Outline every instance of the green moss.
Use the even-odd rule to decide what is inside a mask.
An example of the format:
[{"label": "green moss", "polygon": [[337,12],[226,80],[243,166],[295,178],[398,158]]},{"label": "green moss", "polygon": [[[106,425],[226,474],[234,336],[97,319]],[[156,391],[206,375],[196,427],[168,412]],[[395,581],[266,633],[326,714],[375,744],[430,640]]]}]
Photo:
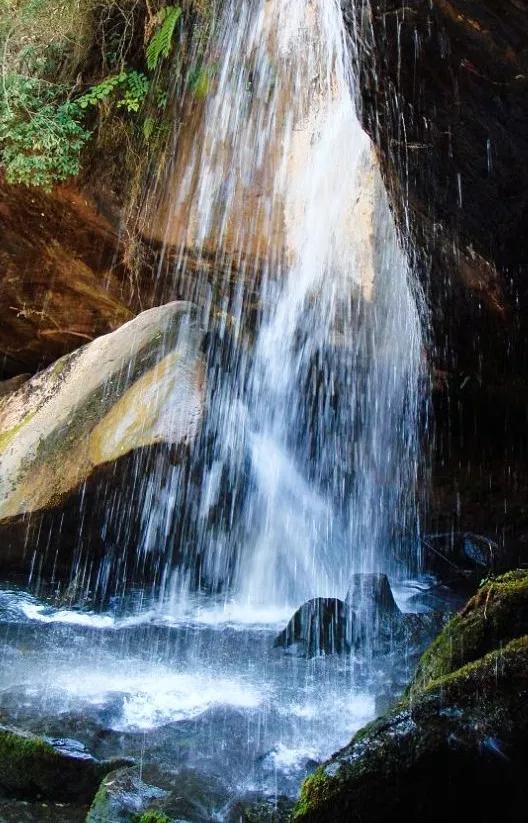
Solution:
[{"label": "green moss", "polygon": [[452,693],[456,691],[463,696],[471,689],[480,684],[484,687],[489,683],[490,677],[496,681],[498,671],[510,667],[518,668],[525,665],[528,654],[528,635],[509,641],[506,646],[488,653],[480,659],[468,663],[456,670],[431,681],[423,691],[423,695],[447,689]]},{"label": "green moss", "polygon": [[323,767],[319,767],[313,774],[305,780],[302,786],[299,800],[292,814],[292,820],[300,819],[315,807],[322,803],[326,802],[336,795],[339,789],[340,781],[335,777],[327,775]]},{"label": "green moss", "polygon": [[100,820],[105,818],[108,805],[108,792],[105,778],[101,783],[96,793],[91,805],[86,819],[86,823],[96,823]]},{"label": "green moss", "polygon": [[5,431],[0,433],[0,453],[4,451],[12,440],[25,425],[33,418],[36,413],[36,410],[25,415],[16,425]]},{"label": "green moss", "polygon": [[56,772],[60,774],[63,760],[50,744],[38,737],[13,730],[5,727],[0,729],[0,787],[10,795],[24,797],[29,797],[45,793],[47,786],[51,781],[49,776]]},{"label": "green moss", "polygon": [[430,684],[460,669],[468,663],[478,660],[491,651],[517,637],[521,637],[528,632],[528,571],[517,570],[493,579],[486,580],[462,611],[451,620],[422,656],[413,682],[406,696],[428,688]]},{"label": "green moss", "polygon": [[172,819],[168,817],[165,813],[157,810],[149,810],[142,813],[137,819],[137,823],[172,823]]},{"label": "green moss", "polygon": [[0,730],[0,758],[9,760],[11,764],[24,763],[28,758],[39,757],[48,757],[55,758],[58,756],[52,746],[40,738],[29,735],[26,736],[16,732],[4,729]]}]

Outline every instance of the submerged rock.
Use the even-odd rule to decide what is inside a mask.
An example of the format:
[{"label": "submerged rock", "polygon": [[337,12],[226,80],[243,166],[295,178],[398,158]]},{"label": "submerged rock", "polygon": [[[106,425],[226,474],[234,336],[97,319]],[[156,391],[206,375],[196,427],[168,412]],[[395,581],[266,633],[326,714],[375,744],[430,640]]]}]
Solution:
[{"label": "submerged rock", "polygon": [[512,573],[486,583],[464,609],[446,627],[424,655],[406,697],[388,714],[361,730],[348,745],[324,764],[305,782],[293,819],[300,821],[325,821],[346,820],[364,823],[383,823],[402,818],[414,823],[460,819],[461,809],[472,808],[472,818],[489,822],[497,819],[522,820],[528,799],[526,776],[528,725],[528,611],[528,571]]},{"label": "submerged rock", "polygon": [[120,766],[132,764],[130,760],[112,760],[100,761],[91,756],[84,746],[76,741],[42,738],[10,727],[0,726],[0,790],[5,796],[32,800],[42,798],[57,801],[74,800],[79,803],[91,799],[104,775]]}]

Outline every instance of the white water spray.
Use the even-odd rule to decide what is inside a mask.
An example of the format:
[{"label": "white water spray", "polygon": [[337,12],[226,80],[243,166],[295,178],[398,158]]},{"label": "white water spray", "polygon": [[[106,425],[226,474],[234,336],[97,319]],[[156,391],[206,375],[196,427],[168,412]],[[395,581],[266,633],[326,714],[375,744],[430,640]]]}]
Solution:
[{"label": "white water spray", "polygon": [[[181,245],[208,253],[214,247],[217,260],[236,257],[242,266],[234,299],[225,305],[231,313],[229,377],[210,394],[208,426],[215,429],[215,449],[201,485],[197,534],[202,576],[217,590],[228,582],[232,595],[248,605],[294,606],[314,595],[345,595],[353,571],[404,572],[411,553],[416,553],[414,496],[418,461],[417,424],[422,345],[419,318],[407,262],[398,241],[378,169],[356,113],[349,54],[338,0],[256,0],[227,6],[211,54],[219,60],[217,83],[205,111],[200,140],[195,140],[184,185],[170,210],[165,237],[173,236],[187,214]],[[260,321],[253,351],[242,335],[252,278],[259,284]]]}]

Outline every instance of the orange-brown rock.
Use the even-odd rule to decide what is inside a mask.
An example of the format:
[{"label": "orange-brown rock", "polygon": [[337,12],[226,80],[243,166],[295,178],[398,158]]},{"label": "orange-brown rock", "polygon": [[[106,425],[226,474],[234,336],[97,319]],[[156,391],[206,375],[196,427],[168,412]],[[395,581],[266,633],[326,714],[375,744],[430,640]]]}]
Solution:
[{"label": "orange-brown rock", "polygon": [[49,193],[36,189],[8,185],[0,180],[0,346],[0,376],[7,377],[23,372],[33,372],[100,335],[116,329],[140,311],[137,288],[130,272],[123,263],[123,252],[115,227],[98,209],[94,201],[72,188],[60,187]]}]

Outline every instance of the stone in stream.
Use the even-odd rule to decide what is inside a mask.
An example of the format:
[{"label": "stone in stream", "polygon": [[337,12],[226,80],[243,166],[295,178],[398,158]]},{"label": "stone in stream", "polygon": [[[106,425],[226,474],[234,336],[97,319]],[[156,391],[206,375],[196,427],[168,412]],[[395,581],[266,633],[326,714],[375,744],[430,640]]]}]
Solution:
[{"label": "stone in stream", "polygon": [[8,726],[0,726],[0,790],[3,795],[14,798],[30,800],[45,799],[56,801],[68,801],[85,802],[91,799],[104,775],[120,766],[131,765],[132,760],[126,759],[98,760],[91,756],[81,743],[71,740],[40,737]]},{"label": "stone in stream", "polygon": [[274,647],[282,647],[290,654],[312,657],[322,654],[344,653],[368,648],[373,654],[385,654],[398,645],[419,648],[435,629],[439,628],[438,622],[441,618],[436,615],[407,614],[400,611],[394,599],[388,578],[383,573],[354,574],[345,602],[336,598],[315,598],[303,604],[295,613],[285,628],[275,639]]},{"label": "stone in stream", "polygon": [[303,604],[295,613],[283,631],[279,633],[274,642],[274,646],[286,649],[289,653],[301,656],[312,657],[322,654],[342,653],[350,650],[351,644],[349,633],[349,622],[347,606],[343,601],[336,598],[315,598]]},{"label": "stone in stream", "polygon": [[[115,331],[99,338],[68,355],[27,381],[16,391],[0,399],[0,535],[2,542],[0,565],[3,571],[27,571],[39,529],[51,537],[54,553],[60,552],[59,541],[65,543],[70,553],[79,527],[82,504],[104,484],[107,497],[123,487],[122,477],[117,477],[123,460],[155,444],[167,444],[180,450],[193,442],[201,419],[204,385],[204,367],[200,351],[202,335],[195,307],[188,303],[173,302],[144,312]],[[56,536],[50,533],[52,522],[41,520],[49,512],[65,519]],[[132,463],[123,470],[134,481]],[[95,503],[93,517],[101,517],[100,506]],[[94,525],[94,533],[100,535],[103,529]],[[92,517],[88,512],[86,528],[90,527]]]},{"label": "stone in stream", "polygon": [[486,581],[472,599],[445,627],[423,656],[414,679],[401,702],[385,715],[358,732],[351,742],[322,765],[305,783],[292,820],[304,823],[332,823],[338,819],[354,823],[389,823],[400,818],[411,823],[439,823],[446,820],[470,819],[490,823],[500,820],[524,821],[528,802],[527,762],[528,720],[528,571],[522,570]]}]

